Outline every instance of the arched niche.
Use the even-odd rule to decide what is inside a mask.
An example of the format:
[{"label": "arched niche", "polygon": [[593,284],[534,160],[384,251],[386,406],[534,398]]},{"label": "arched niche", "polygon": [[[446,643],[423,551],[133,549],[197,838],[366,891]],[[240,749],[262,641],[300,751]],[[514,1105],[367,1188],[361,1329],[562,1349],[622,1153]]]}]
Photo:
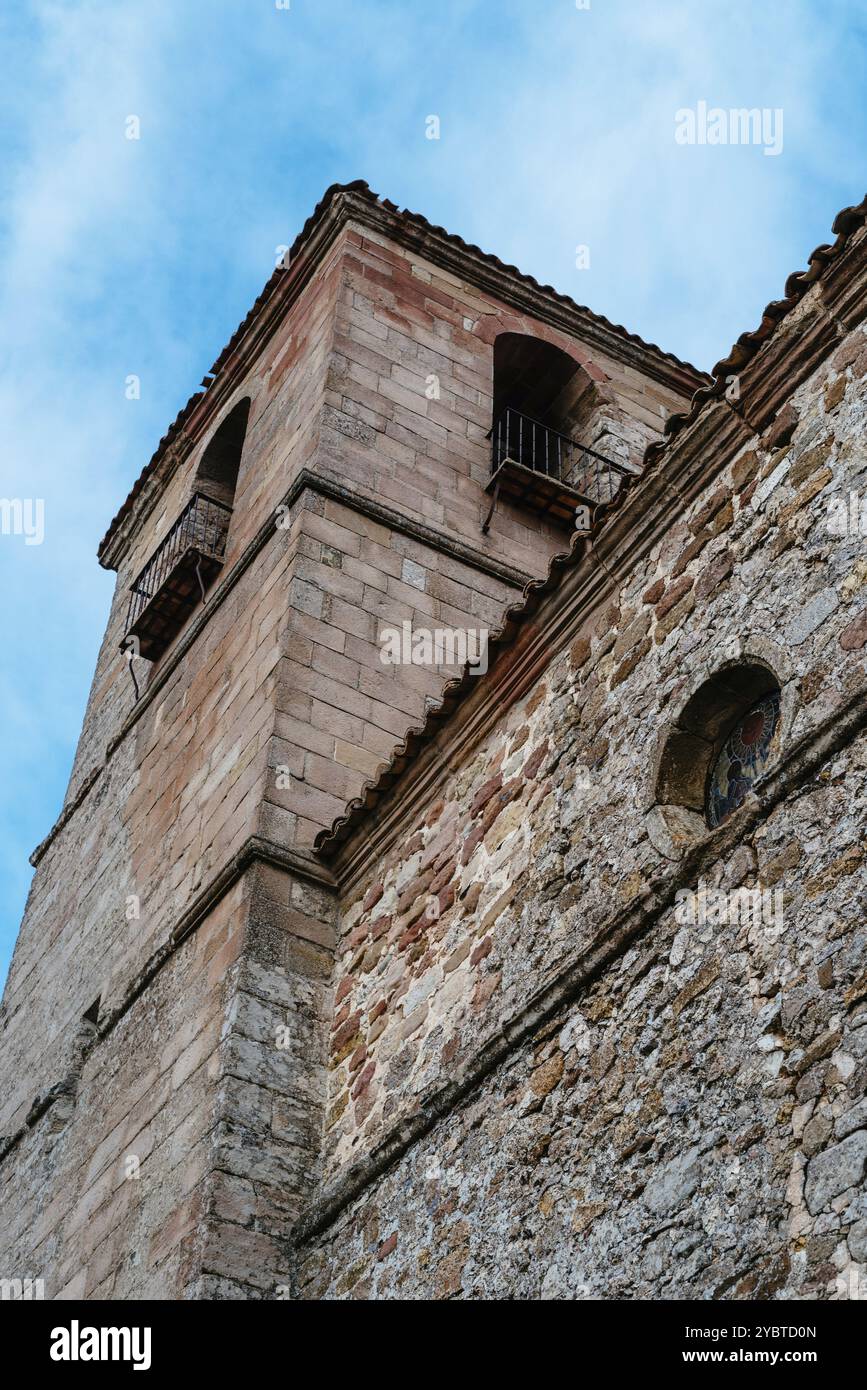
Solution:
[{"label": "arched niche", "polygon": [[511,409],[563,434],[574,435],[579,432],[597,403],[597,391],[592,378],[574,357],[561,348],[529,334],[506,332],[498,335],[494,342],[493,362],[494,378],[494,423],[506,409]]},{"label": "arched niche", "polygon": [[195,477],[196,490],[201,491],[230,508],[233,504],[251,403],[248,396],[237,403],[219,425],[204,450]]}]

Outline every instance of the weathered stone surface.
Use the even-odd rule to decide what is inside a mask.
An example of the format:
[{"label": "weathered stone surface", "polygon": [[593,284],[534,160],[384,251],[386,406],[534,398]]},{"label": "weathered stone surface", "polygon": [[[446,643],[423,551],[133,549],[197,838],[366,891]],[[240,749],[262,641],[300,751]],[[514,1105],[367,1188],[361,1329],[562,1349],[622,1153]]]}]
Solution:
[{"label": "weathered stone surface", "polygon": [[701,1176],[701,1169],[697,1149],[692,1149],[667,1165],[660,1174],[649,1182],[644,1192],[644,1202],[657,1215],[665,1215],[675,1212],[692,1196],[699,1184]]},{"label": "weathered stone surface", "polygon": [[860,650],[867,641],[867,610],[864,610],[853,619],[842,631],[839,638],[840,647],[846,651]]},{"label": "weathered stone surface", "polygon": [[805,1198],[809,1209],[814,1215],[823,1210],[830,1201],[841,1193],[859,1185],[863,1180],[867,1163],[867,1130],[860,1130],[812,1159],[809,1164],[805,1189]]},{"label": "weathered stone surface", "polygon": [[837,1138],[842,1139],[860,1129],[867,1129],[867,1096],[851,1109],[848,1110],[837,1119],[834,1126],[834,1131]]},{"label": "weathered stone surface", "polygon": [[[727,891],[757,883],[782,895],[784,931],[733,924],[681,927],[669,911],[556,1017],[551,1032],[516,1049],[383,1176],[354,1196],[314,1243],[332,1265],[353,1260],[371,1210],[391,1215],[404,1193],[433,1182],[437,1201],[468,1226],[474,1282],[459,1285],[462,1297],[570,1297],[576,1283],[600,1297],[670,1297],[833,1296],[835,1275],[820,1275],[832,1256],[816,1234],[804,1266],[794,1245],[863,1177],[845,1129],[860,1122],[861,1054],[845,1012],[857,998],[865,949],[850,910],[853,876],[863,882],[867,814],[855,806],[867,755],[859,733],[799,797],[785,797],[711,871]],[[535,690],[494,723],[468,760],[445,774],[434,792],[462,839],[456,899],[473,904],[466,913],[443,915],[411,972],[415,979],[443,958],[448,966],[423,1026],[413,1034],[405,1084],[413,1091],[440,1084],[457,1064],[470,1065],[533,997],[534,985],[615,925],[653,880],[678,883],[676,842],[644,824],[652,739],[725,650],[755,650],[805,693],[795,715],[800,731],[823,731],[840,674],[839,636],[854,619],[851,552],[824,539],[827,487],[846,489],[838,444],[848,393],[815,445],[816,412],[825,421],[823,384],[801,388],[786,456],[767,467],[757,505],[728,507],[714,482],[694,510],[706,533],[684,561],[685,539],[672,533],[651,565],[636,568],[595,634],[547,664],[544,699]],[[360,1144],[372,1151],[409,1110],[395,1097],[356,1117],[348,1106],[326,1136],[326,1169],[337,1181]],[[437,1239],[421,1200],[401,1216],[403,1261],[387,1280],[374,1274],[369,1297],[389,1297],[397,1287],[437,1297],[435,1275],[411,1266],[412,1252]],[[498,843],[482,828],[499,774],[519,785]],[[555,752],[537,790],[526,774],[525,749],[547,742]],[[369,871],[388,886],[400,875],[400,836]],[[729,1283],[730,1251],[753,1253],[763,1272]],[[675,601],[638,644],[637,613],[662,605],[670,592]],[[767,517],[786,513],[790,544],[772,560],[775,532]],[[689,1227],[705,1230],[702,1259],[679,1254]],[[731,471],[746,488],[761,470],[749,450]],[[398,995],[378,1043],[400,1035],[403,1009]],[[506,1255],[497,1228],[526,1231],[523,1248]],[[695,812],[681,832],[687,845],[705,832]],[[332,1286],[322,1273],[305,1287],[310,1296],[325,1296]],[[709,529],[721,515],[725,542],[714,541]],[[806,557],[819,544],[824,558],[813,570]],[[599,764],[590,757],[602,736],[606,749]],[[701,738],[683,744],[701,757]]]},{"label": "weathered stone surface", "polygon": [[800,645],[823,624],[838,606],[839,600],[836,592],[832,589],[825,589],[807,604],[801,612],[797,614],[786,630],[786,639],[793,646]]},{"label": "weathered stone surface", "polygon": [[[604,523],[603,540],[539,594],[486,678],[400,757],[327,860],[311,847],[439,697],[447,670],[380,662],[381,624],[499,626],[504,609],[567,543],[555,525],[501,497],[485,538],[493,341],[500,331],[539,336],[578,355],[601,402],[596,442],[639,460],[666,410],[684,409],[696,379],[684,367],[597,323],[592,346],[558,328],[572,311],[522,282],[519,313],[451,245],[444,268],[434,228],[403,238],[383,204],[335,230],[324,262],[255,360],[232,359],[255,403],[225,562],[233,583],[187,631],[183,663],[158,666],[137,712],[118,650],[129,584],[154,549],[156,514],[175,515],[195,477],[195,449],[155,483],[154,511],[137,501],[117,553],[119,583],[62,824],[43,852],[1,1019],[4,1041],[2,1267],[52,1270],[52,1296],[269,1298],[285,1287],[305,1298],[821,1298],[833,1296],[839,1259],[864,1255],[867,949],[862,928],[867,819],[862,612],[867,575],[857,536],[828,529],[828,504],[860,486],[864,334],[827,341],[835,365],[802,369],[822,294],[816,284],[761,355],[775,379],[756,416],[711,401]],[[706,826],[703,790],[730,704],[694,697],[716,676],[731,693],[758,662],[781,686],[781,714],[767,781],[719,831]],[[317,480],[293,501],[286,530],[271,530],[275,509],[303,467]],[[685,920],[678,910],[709,888],[725,895],[723,914]],[[672,767],[659,764],[674,727],[684,734]],[[732,908],[735,890],[759,896],[753,915]],[[785,402],[786,343],[798,368]],[[759,439],[744,419],[772,421]]]},{"label": "weathered stone surface", "polygon": [[798,413],[791,404],[787,404],[778,414],[770,427],[762,438],[762,447],[771,450],[782,447],[789,443],[797,427],[799,420]]},{"label": "weathered stone surface", "polygon": [[853,1260],[863,1263],[867,1262],[867,1218],[855,1223],[849,1230],[848,1241],[849,1252]]}]

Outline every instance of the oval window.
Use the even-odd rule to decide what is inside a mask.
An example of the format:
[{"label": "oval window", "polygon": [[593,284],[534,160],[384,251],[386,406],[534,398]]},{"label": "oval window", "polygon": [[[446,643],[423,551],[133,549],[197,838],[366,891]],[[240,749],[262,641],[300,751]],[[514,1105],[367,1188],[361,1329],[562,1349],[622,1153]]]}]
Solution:
[{"label": "oval window", "polygon": [[709,826],[713,828],[721,824],[744,800],[748,792],[764,771],[771,759],[780,713],[780,691],[776,690],[767,694],[740,717],[728,735],[711,770],[706,795],[706,813]]}]

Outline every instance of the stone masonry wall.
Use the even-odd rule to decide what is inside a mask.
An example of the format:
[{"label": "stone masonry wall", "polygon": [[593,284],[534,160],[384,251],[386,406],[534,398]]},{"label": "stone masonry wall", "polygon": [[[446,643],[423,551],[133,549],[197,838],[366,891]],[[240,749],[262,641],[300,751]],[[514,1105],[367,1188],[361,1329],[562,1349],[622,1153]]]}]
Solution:
[{"label": "stone masonry wall", "polygon": [[233,971],[244,937],[243,893],[239,884],[207,922],[176,951],[148,988],[103,1039],[76,1031],[77,1065],[66,1074],[67,1089],[41,1115],[35,1110],[21,1138],[2,1156],[4,1268],[16,1277],[43,1278],[46,1298],[179,1297],[196,1270],[194,1249],[205,1202],[222,1024],[232,993]]},{"label": "stone masonry wall", "polygon": [[[829,1261],[843,1259],[840,1228],[867,1215],[849,1190],[859,1185],[867,1152],[861,1102],[865,1077],[858,1040],[863,945],[854,906],[863,881],[863,752],[859,742],[756,826],[734,858],[708,867],[733,885],[779,884],[785,896],[786,929],[780,936],[677,938],[672,912],[647,925],[647,940],[620,954],[576,1008],[528,1045],[341,1218],[310,1265],[313,1292],[431,1294],[440,1286],[444,1259],[457,1273],[444,1292],[470,1294],[516,1287],[538,1294],[550,1266],[549,1290],[567,1292],[580,1282],[619,1297],[622,1289],[749,1293],[748,1268],[777,1288],[831,1280]],[[751,440],[635,569],[607,612],[591,615],[533,688],[405,823],[400,842],[360,880],[341,918],[326,1141],[326,1173],[333,1179],[388,1139],[402,1117],[417,1115],[447,1079],[490,1050],[546,983],[640,904],[651,883],[678,884],[677,853],[661,834],[653,807],[660,740],[694,689],[726,661],[752,656],[772,666],[783,688],[782,757],[796,740],[820,734],[864,682],[864,538],[828,533],[828,500],[862,488],[867,337],[856,331],[793,396],[788,411],[764,437]],[[640,1195],[651,1174],[669,1167],[679,1195]],[[460,1255],[429,1243],[434,1210],[441,1211]],[[537,1189],[522,1194],[520,1154],[531,1154]],[[583,1230],[599,1217],[598,1247],[582,1264]],[[677,1212],[674,1235],[657,1242],[655,1218]],[[810,1197],[810,1174],[827,1172],[823,1201]],[[605,1264],[601,1253],[622,1231],[623,1253]],[[395,1232],[406,1253],[376,1257]],[[683,1265],[675,1276],[667,1257],[679,1239]],[[515,1241],[515,1264],[501,1260],[506,1239]],[[624,1151],[630,1162],[622,1181],[613,1161]],[[863,1226],[850,1253],[863,1255]],[[804,1148],[801,1131],[816,1116]]]},{"label": "stone masonry wall", "polygon": [[[302,293],[284,324],[224,404],[210,427],[178,463],[165,469],[169,475],[155,493],[119,564],[114,597],[98,660],[66,799],[67,803],[76,795],[84,778],[105,759],[106,748],[121,730],[131,705],[131,689],[126,660],[120,649],[125,632],[130,588],[195,491],[196,470],[213,434],[235,403],[249,396],[251,403],[228,540],[224,576],[242,554],[283,495],[293,474],[301,471],[315,447],[332,323],[340,280],[340,249],[335,246],[315,282]],[[135,669],[143,686],[165,665],[182,632],[156,667],[140,661]]]},{"label": "stone masonry wall", "polygon": [[[173,668],[172,657],[188,633],[184,629],[158,664],[135,663],[140,684],[159,693],[136,709],[127,663],[121,651],[131,584],[181,511],[195,487],[195,471],[210,436],[210,430],[171,473],[120,562],[116,589],[66,798],[67,813],[40,854],[0,1013],[4,1066],[10,1082],[0,1102],[0,1134],[13,1134],[37,1092],[56,1084],[65,1075],[67,1043],[85,1011],[101,995],[103,1015],[120,1001],[196,895],[258,828],[273,720],[277,636],[295,552],[285,545],[266,545],[224,599],[214,588],[208,610],[194,614],[190,622],[207,619],[190,652]],[[290,319],[225,406],[249,394],[251,408],[223,577],[232,569],[287,487],[286,450],[299,471],[312,449],[322,397],[323,373],[340,274],[340,246],[336,246],[313,287],[296,302]]]},{"label": "stone masonry wall", "polygon": [[265,791],[261,828],[272,838],[309,850],[317,833],[326,828],[388,758],[409,727],[422,723],[427,704],[439,698],[444,679],[457,673],[457,665],[402,666],[382,663],[381,633],[409,621],[413,630],[444,628],[489,633],[499,628],[506,605],[518,601],[519,591],[510,583],[384,524],[338,500],[306,493],[295,507],[287,537],[297,554],[287,604],[277,681],[275,733],[268,759],[272,772]]},{"label": "stone masonry wall", "polygon": [[[116,591],[67,796],[67,816],[44,847],[14,959],[3,1013],[4,1043],[16,1084],[0,1112],[2,1133],[14,1128],[37,1089],[62,1074],[61,1039],[99,994],[104,1002],[121,995],[194,895],[256,831],[305,850],[424,711],[449,671],[383,668],[376,639],[383,624],[409,621],[492,628],[518,592],[524,562],[539,570],[564,538],[501,509],[487,541],[479,533],[489,455],[482,425],[491,407],[492,333],[514,325],[569,342],[526,316],[519,321],[444,271],[351,226],[342,231],[283,326],[227,400],[220,417],[247,394],[252,403],[223,575],[211,594],[206,624],[185,654],[186,628],[151,669],[135,668],[150,702],[129,726],[134,701],[126,660],[120,653],[130,585],[182,509],[212,430],[171,470],[121,557]],[[372,518],[346,501],[305,493],[296,505],[292,529],[275,532],[235,588],[226,587],[252,541],[303,468],[354,486],[366,500],[387,501],[416,525],[416,534]],[[654,433],[660,402],[681,403],[675,391],[608,363],[643,430]],[[53,986],[58,963],[75,983],[58,1004]],[[438,372],[441,400],[429,401],[422,390],[428,369]],[[43,1041],[37,1053],[17,1025],[23,1018]],[[122,915],[129,895],[142,899],[131,927]],[[441,543],[417,531],[420,523],[440,529]],[[289,769],[288,785],[278,785],[277,768]],[[462,553],[445,543],[463,535]]]},{"label": "stone masonry wall", "polygon": [[10,1079],[0,1103],[0,1133],[13,1134],[37,1092],[57,1083],[65,1073],[67,1040],[98,995],[103,1015],[116,1008],[199,892],[257,828],[273,715],[274,670],[279,654],[265,636],[274,623],[275,592],[289,584],[283,552],[264,550],[229,603],[216,610],[200,641],[195,671],[181,665],[120,743],[93,788],[52,845],[36,873],[1,1012],[4,1061]]},{"label": "stone masonry wall", "polygon": [[594,345],[592,350],[529,312],[518,313],[427,258],[370,229],[348,231],[343,284],[338,304],[317,467],[355,482],[410,516],[418,515],[487,554],[500,556],[528,574],[542,574],[548,557],[563,547],[563,531],[504,499],[499,502],[486,538],[478,529],[490,503],[483,490],[489,479],[493,394],[493,343],[500,332],[523,333],[548,342],[574,356],[606,396],[627,460],[639,465],[646,444],[660,435],[666,415],[684,406],[695,385],[661,354],[655,363],[647,351],[640,367],[628,365]]},{"label": "stone masonry wall", "polygon": [[[444,269],[406,234],[400,245],[361,222],[342,227],[281,328],[233,380],[212,426],[245,394],[252,403],[225,566],[209,597],[146,677],[138,705],[120,652],[129,586],[188,499],[211,426],[164,458],[117,553],[118,584],[62,818],[43,845],[0,1016],[5,1089],[0,1101],[1,1254],[11,1274],[46,1278],[50,1296],[267,1298],[284,1289],[308,1295],[496,1291],[514,1254],[513,1287],[533,1293],[601,1287],[600,1253],[622,1211],[625,1246],[605,1288],[663,1286],[671,1250],[646,1213],[665,1216],[708,1290],[743,1291],[747,1257],[768,1288],[812,1287],[859,1250],[863,1080],[859,943],[848,909],[861,864],[862,750],[847,734],[819,771],[792,772],[783,800],[746,827],[741,848],[706,869],[733,882],[780,882],[798,931],[776,937],[682,937],[657,900],[691,846],[674,845],[653,801],[660,738],[703,676],[745,654],[767,662],[783,684],[782,757],[797,739],[820,738],[864,683],[866,564],[859,536],[830,537],[823,523],[829,497],[861,486],[867,339],[855,332],[793,396],[787,414],[718,471],[633,564],[606,608],[579,616],[530,690],[511,695],[506,660],[492,675],[504,697],[495,723],[452,762],[435,795],[408,799],[398,846],[371,859],[338,908],[336,883],[311,846],[439,694],[447,669],[382,666],[382,625],[495,628],[528,574],[541,575],[566,537],[502,501],[484,537],[494,341],[499,332],[531,332],[572,352],[600,389],[612,442],[637,460],[691,375],[652,349],[589,350],[541,317],[511,309]],[[296,1262],[294,1230],[348,1171],[487,1055],[471,1092],[329,1226],[324,1216]],[[532,1000],[573,961],[577,971],[628,916],[631,926],[539,1031]],[[759,1207],[729,1173],[746,1152],[775,1198]],[[579,1270],[565,1229],[599,1242]],[[448,1228],[446,1252],[424,1235],[432,1210]],[[594,1144],[573,1144],[575,1098]],[[732,1222],[745,1221],[748,1245],[726,1246]],[[696,1023],[686,1057],[678,1019]],[[274,517],[295,484],[284,526]],[[649,1168],[668,1177],[656,1197]]]},{"label": "stone masonry wall", "polygon": [[[219,1296],[264,1296],[289,1270],[286,1234],[318,1172],[318,1107],[325,1095],[318,1052],[332,951],[326,910],[295,901],[313,891],[282,862],[238,869],[236,861],[258,837],[281,852],[305,852],[438,692],[445,671],[386,670],[379,661],[379,625],[403,621],[495,627],[525,578],[523,563],[540,572],[563,536],[499,515],[487,541],[478,532],[489,459],[481,422],[490,405],[491,343],[481,336],[467,347],[457,308],[476,309],[473,292],[456,280],[444,297],[435,267],[401,254],[385,288],[367,274],[386,257],[376,240],[344,226],[279,329],[255,356],[190,445],[174,440],[136,504],[135,522],[117,553],[117,585],[61,819],[43,844],[0,1015],[5,1086],[1,1101],[4,1260],[49,1270],[52,1289],[179,1294],[211,1286]],[[137,704],[122,652],[130,586],[195,491],[198,463],[221,419],[247,395],[251,405],[224,568],[207,599],[156,664],[135,666],[143,694]],[[267,932],[253,914],[242,973],[256,970],[258,944],[283,975],[227,994],[188,979],[241,882],[266,909]],[[155,1091],[140,1107],[163,1107],[149,1172],[154,1195],[132,1216],[131,1188],[118,1184],[118,1112],[147,1059]],[[176,1081],[159,1030],[224,1048],[212,1067]],[[183,1267],[123,1262],[132,1221],[142,1240],[167,1223],[167,1250],[190,1244]],[[439,370],[448,429],[422,393],[408,402],[402,373],[415,353],[417,367]],[[188,1182],[176,1174],[176,1131],[191,1146],[218,1146]],[[305,468],[331,486],[298,493],[286,529],[275,526],[276,508]],[[262,1030],[288,1009],[292,1046],[281,1060]],[[270,955],[275,935],[295,943],[293,959]],[[175,936],[191,912],[199,944]],[[130,1031],[138,1058],[112,1055]],[[171,1199],[190,1219],[162,1209]],[[379,376],[370,382],[375,341]],[[224,1090],[216,1089],[229,1050]]]},{"label": "stone masonry wall", "polygon": [[[661,429],[663,413],[683,404],[685,388],[673,363],[646,356],[646,375],[595,349],[591,352],[530,314],[518,315],[432,261],[370,230],[348,226],[316,452],[309,467],[342,488],[343,496],[303,495],[288,519],[287,538],[297,552],[284,647],[271,767],[290,770],[269,780],[262,821],[266,833],[306,850],[349,801],[438,696],[453,667],[383,666],[379,638],[385,626],[495,630],[526,576],[543,573],[550,556],[568,543],[564,531],[501,498],[486,536],[479,528],[488,511],[494,339],[502,331],[529,333],[569,351],[608,393],[622,444],[633,464]],[[372,515],[365,502],[388,512]]]},{"label": "stone masonry wall", "polygon": [[240,880],[199,927],[185,938],[109,1030],[79,1029],[69,1041],[75,1056],[61,1091],[43,1097],[10,1149],[0,1153],[3,1181],[4,1268],[14,1277],[43,1279],[46,1298],[275,1298],[294,1284],[294,1259],[289,1234],[316,1180],[327,1027],[334,905],[332,897],[263,864]]},{"label": "stone masonry wall", "polygon": [[[823,772],[806,794],[782,803],[736,855],[710,867],[708,881],[782,883],[786,903],[783,930],[728,926],[680,927],[670,909],[555,1018],[538,1030],[313,1241],[304,1265],[302,1288],[310,1298],[820,1298],[848,1296],[851,1271],[867,1264],[867,952],[857,903],[864,890],[866,744],[863,738]],[[535,883],[526,895],[521,913],[527,936],[555,918],[564,892]],[[480,993],[497,977],[478,968]],[[474,934],[472,951],[491,940]]]}]

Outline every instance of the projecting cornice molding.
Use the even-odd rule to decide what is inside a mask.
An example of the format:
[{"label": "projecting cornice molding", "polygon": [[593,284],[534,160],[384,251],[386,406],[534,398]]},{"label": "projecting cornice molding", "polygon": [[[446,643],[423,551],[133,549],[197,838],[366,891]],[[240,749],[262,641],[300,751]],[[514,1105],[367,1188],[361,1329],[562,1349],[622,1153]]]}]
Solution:
[{"label": "projecting cornice molding", "polygon": [[554,328],[626,366],[630,366],[687,398],[709,381],[707,375],[563,295],[416,214],[398,210],[395,204],[377,197],[363,182],[330,188],[286,256],[286,267],[277,267],[248,314],[202,381],[202,389],[193,395],[173,422],[112,523],[98,549],[99,564],[108,569],[117,569],[135,533],[178,466],[189,456],[232,402],[270,341],[345,229],[355,227],[402,246],[502,303]]},{"label": "projecting cornice molding", "polygon": [[504,711],[529,691],[557,653],[563,652],[594,616],[609,604],[616,590],[699,495],[754,437],[726,402],[714,402],[676,439],[664,469],[654,469],[627,491],[590,542],[576,532],[570,552],[554,559],[548,581],[530,581],[521,606],[507,611],[503,627],[489,639],[489,670],[481,677],[469,673],[445,684],[442,705],[429,711],[424,727],[410,731],[374,784],[369,785],[331,830],[317,837],[317,851],[333,870],[345,893],[353,887],[372,862],[398,842],[454,767],[463,765],[472,749],[503,719]]},{"label": "projecting cornice molding", "polygon": [[[153,677],[107,745],[105,761],[88,772],[46,836],[32,852],[29,862],[36,867],[54,841],[86,799],[110,759],[149,707],[265,545],[283,534],[276,526],[274,517],[268,517],[229,571],[209,594],[208,601],[190,623],[177,643],[161,662]],[[531,581],[526,572],[485,554],[437,527],[408,517],[352,485],[341,482],[323,473],[305,468],[297,476],[278,506],[289,509],[296,507],[306,492],[329,498],[379,523],[413,538],[435,551],[452,556],[468,566],[496,578],[520,591]]]},{"label": "projecting cornice molding", "polygon": [[[645,451],[643,473],[627,479],[612,503],[597,512],[607,551],[621,532],[626,515],[632,518],[631,554],[638,556],[637,539],[647,531],[650,498],[660,483],[685,507],[697,494],[697,487],[720,471],[739,449],[779,419],[783,406],[851,330],[867,317],[867,200],[840,212],[834,220],[835,243],[818,247],[809,258],[809,270],[788,276],[785,299],[768,304],[757,329],[740,337],[729,355],[714,366],[713,381],[696,392],[688,412],[668,418],[664,439],[650,444]],[[377,836],[392,787],[414,761],[445,742],[444,726],[475,687],[493,688],[499,679],[494,668],[481,681],[468,675],[445,686],[441,705],[429,710],[424,726],[410,730],[379,777],[365,787],[327,831],[318,835],[314,846],[323,858],[340,860],[342,878],[352,880],[352,850],[344,847],[362,825]],[[553,556],[546,578],[529,583],[522,604],[507,610],[503,626],[489,641],[495,662],[531,618],[535,627],[540,606],[573,570],[586,570],[593,539],[575,534],[569,551]],[[705,440],[699,456],[710,462],[688,485],[683,466],[698,440]],[[599,604],[587,592],[585,618]],[[609,569],[625,572],[612,551]],[[637,492],[646,511],[633,506]],[[411,783],[402,782],[402,797]]]}]

